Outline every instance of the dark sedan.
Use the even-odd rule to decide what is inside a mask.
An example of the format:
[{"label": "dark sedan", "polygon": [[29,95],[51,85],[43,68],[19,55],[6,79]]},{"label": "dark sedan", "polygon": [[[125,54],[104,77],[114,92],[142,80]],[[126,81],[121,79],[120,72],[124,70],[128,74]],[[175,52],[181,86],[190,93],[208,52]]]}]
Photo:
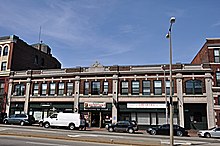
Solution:
[{"label": "dark sedan", "polygon": [[3,123],[8,124],[19,124],[23,126],[24,125],[30,125],[34,123],[35,122],[35,118],[32,116],[24,114],[15,114],[13,115],[12,115],[8,117],[3,120]]},{"label": "dark sedan", "polygon": [[118,121],[117,123],[113,124],[109,124],[108,127],[108,131],[111,132],[115,131],[116,132],[122,132],[135,133],[133,132],[138,131],[138,127],[136,122],[134,121]]},{"label": "dark sedan", "polygon": [[[170,124],[166,124],[156,127],[149,128],[145,131],[148,131],[146,132],[152,135],[157,135],[155,134],[164,135],[170,135]],[[188,131],[184,130],[186,129],[178,125],[173,125],[174,135],[179,136],[186,136],[188,135]]]}]

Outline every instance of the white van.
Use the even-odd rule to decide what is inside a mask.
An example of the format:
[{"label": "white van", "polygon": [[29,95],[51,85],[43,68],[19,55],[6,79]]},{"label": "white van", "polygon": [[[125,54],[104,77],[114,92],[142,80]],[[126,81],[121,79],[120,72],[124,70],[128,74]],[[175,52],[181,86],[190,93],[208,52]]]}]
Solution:
[{"label": "white van", "polygon": [[63,127],[67,127],[71,130],[75,129],[75,128],[80,126],[80,114],[76,113],[55,113],[53,114],[47,118],[44,118],[42,122],[43,122],[43,126],[46,128],[49,128],[50,126]]}]

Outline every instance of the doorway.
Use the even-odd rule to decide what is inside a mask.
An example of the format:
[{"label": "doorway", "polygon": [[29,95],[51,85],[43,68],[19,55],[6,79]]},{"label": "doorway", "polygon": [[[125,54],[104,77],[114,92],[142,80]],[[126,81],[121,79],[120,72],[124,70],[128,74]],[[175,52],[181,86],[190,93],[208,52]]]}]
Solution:
[{"label": "doorway", "polygon": [[100,112],[93,112],[91,115],[91,127],[99,127],[100,125]]}]

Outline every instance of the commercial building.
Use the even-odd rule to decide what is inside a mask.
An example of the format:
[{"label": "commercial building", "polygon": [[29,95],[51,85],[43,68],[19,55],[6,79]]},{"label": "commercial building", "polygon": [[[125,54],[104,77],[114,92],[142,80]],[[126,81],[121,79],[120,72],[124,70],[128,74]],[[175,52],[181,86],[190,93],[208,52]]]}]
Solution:
[{"label": "commercial building", "polygon": [[40,43],[33,45],[34,46],[29,45],[18,37],[14,35],[9,36],[1,37],[0,38],[0,112],[3,113],[5,112],[5,108],[7,103],[6,97],[8,89],[8,79],[10,72],[10,71],[14,71],[32,69],[46,69],[57,68],[55,69],[61,68],[61,64],[60,63],[57,59],[53,57],[51,53],[51,49],[48,45]]},{"label": "commercial building", "polygon": [[[103,127],[106,123],[113,122],[120,120],[137,120],[139,127],[146,127],[150,125],[158,125],[169,122],[169,110],[165,110],[169,102],[169,89],[170,85],[169,78],[169,64],[153,65],[125,66],[104,66],[97,62],[89,67],[81,67],[61,69],[34,70],[20,71],[12,71],[10,75],[8,93],[8,103],[6,112],[11,114],[24,112],[32,115],[39,120],[49,115],[54,112],[77,112],[83,114],[91,126],[96,127]],[[209,39],[195,57],[191,64],[172,64],[173,94],[174,112],[174,122],[188,129],[204,129],[213,127],[219,124],[219,93],[220,87],[218,87],[219,77],[220,57],[219,53],[220,47],[220,39]]]}]

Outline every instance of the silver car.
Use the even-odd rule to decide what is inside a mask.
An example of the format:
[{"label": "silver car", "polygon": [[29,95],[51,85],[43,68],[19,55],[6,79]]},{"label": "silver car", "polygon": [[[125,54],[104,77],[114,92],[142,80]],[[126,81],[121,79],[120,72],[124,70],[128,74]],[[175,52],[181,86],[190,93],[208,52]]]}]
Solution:
[{"label": "silver car", "polygon": [[220,128],[216,127],[212,128],[208,130],[199,130],[197,134],[198,134],[199,137],[204,137],[208,138],[213,137],[219,137],[220,139]]}]

